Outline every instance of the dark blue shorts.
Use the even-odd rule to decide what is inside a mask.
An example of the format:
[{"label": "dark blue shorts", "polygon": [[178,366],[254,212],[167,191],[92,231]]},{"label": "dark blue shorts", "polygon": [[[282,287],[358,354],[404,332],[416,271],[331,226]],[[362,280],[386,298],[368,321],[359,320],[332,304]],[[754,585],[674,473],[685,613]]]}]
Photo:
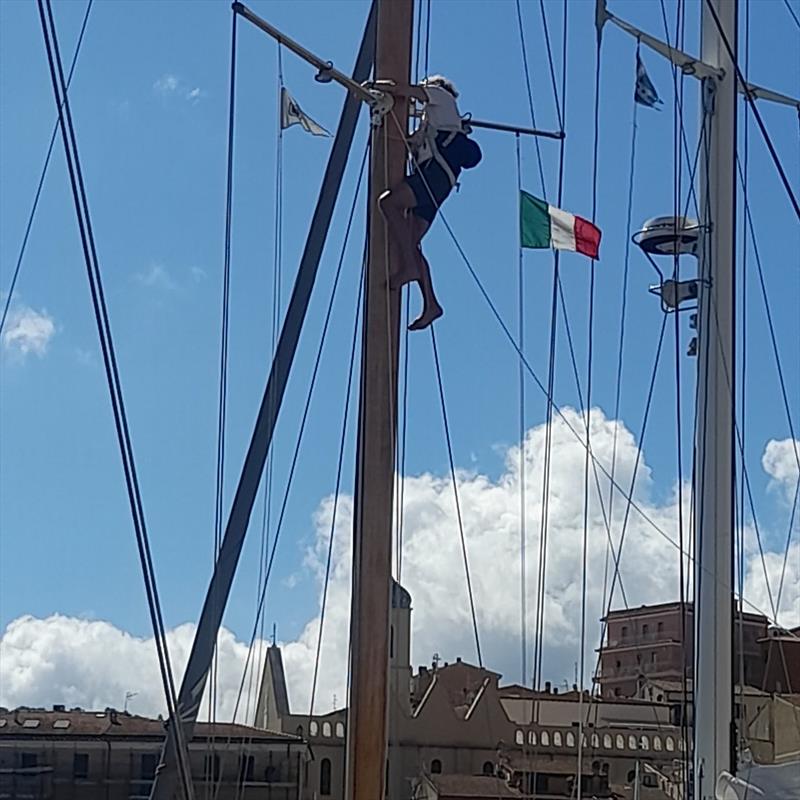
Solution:
[{"label": "dark blue shorts", "polygon": [[416,205],[412,210],[413,214],[431,223],[434,219],[439,208],[452,190],[449,177],[435,159],[431,158],[416,169],[405,180],[414,193],[416,200]]}]

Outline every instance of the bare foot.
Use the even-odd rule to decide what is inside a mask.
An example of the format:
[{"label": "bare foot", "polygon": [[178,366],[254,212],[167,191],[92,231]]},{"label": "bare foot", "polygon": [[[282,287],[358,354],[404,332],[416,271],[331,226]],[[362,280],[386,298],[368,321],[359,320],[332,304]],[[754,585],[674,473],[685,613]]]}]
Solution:
[{"label": "bare foot", "polygon": [[437,304],[427,309],[424,309],[420,317],[408,326],[409,331],[423,330],[443,315],[443,309]]}]

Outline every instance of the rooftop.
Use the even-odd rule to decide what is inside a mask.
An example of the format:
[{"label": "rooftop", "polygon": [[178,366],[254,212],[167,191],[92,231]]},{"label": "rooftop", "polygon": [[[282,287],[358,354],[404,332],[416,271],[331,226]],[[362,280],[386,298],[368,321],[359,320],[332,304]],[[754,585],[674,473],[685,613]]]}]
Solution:
[{"label": "rooftop", "polygon": [[[43,737],[66,736],[123,738],[127,737],[164,738],[164,720],[134,715],[109,708],[103,711],[89,711],[77,708],[68,710],[61,706],[55,706],[53,710],[23,707],[11,710],[0,709],[0,737],[23,736]],[[302,741],[298,736],[232,723],[201,723],[195,726],[194,741],[217,737],[258,741]]]},{"label": "rooftop", "polygon": [[[611,610],[606,616],[601,618],[601,621],[605,621],[650,615],[654,615],[672,612],[678,612],[682,604],[678,601],[672,601],[664,603],[645,605],[633,608]],[[746,612],[741,614],[736,610],[735,615],[737,619],[741,616],[745,620],[762,624],[766,626],[768,622],[767,618],[761,614]],[[684,604],[688,614],[693,614],[693,605],[690,601]]]},{"label": "rooftop", "polygon": [[428,780],[434,785],[440,795],[444,797],[503,798],[518,798],[522,797],[521,793],[516,789],[509,787],[507,783],[500,778],[492,776],[481,776],[450,774],[438,774],[428,776]]}]

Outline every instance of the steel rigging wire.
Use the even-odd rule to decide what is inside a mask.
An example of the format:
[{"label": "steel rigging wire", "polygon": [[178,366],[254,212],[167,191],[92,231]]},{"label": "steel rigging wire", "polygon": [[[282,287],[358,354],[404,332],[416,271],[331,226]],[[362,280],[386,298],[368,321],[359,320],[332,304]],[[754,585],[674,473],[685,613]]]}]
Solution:
[{"label": "steel rigging wire", "polygon": [[67,89],[52,10],[51,0],[38,0],[38,7],[67,163],[93,306],[100,342],[132,518],[165,695],[170,718],[175,721],[180,779],[184,795],[187,799],[193,796],[187,749],[177,711],[177,699],[153,565],[148,535],[120,379],[98,259]]},{"label": "steel rigging wire", "polygon": [[[38,182],[19,252],[7,293],[0,321],[0,334],[2,334],[15,290],[27,244],[37,209],[59,128],[59,120],[57,116],[53,129]],[[83,41],[90,13],[94,0],[88,0],[86,8],[66,82],[66,91],[68,92]]]}]

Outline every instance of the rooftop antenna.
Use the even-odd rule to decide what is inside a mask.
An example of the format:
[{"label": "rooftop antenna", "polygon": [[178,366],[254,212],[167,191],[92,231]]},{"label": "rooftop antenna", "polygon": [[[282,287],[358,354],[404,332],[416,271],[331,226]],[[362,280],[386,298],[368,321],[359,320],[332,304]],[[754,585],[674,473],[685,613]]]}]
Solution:
[{"label": "rooftop antenna", "polygon": [[124,697],[123,713],[127,713],[129,700],[138,695],[138,691],[126,691]]},{"label": "rooftop antenna", "polygon": [[271,638],[271,644],[273,647],[276,646],[277,632],[277,626],[275,622],[273,622]]}]

